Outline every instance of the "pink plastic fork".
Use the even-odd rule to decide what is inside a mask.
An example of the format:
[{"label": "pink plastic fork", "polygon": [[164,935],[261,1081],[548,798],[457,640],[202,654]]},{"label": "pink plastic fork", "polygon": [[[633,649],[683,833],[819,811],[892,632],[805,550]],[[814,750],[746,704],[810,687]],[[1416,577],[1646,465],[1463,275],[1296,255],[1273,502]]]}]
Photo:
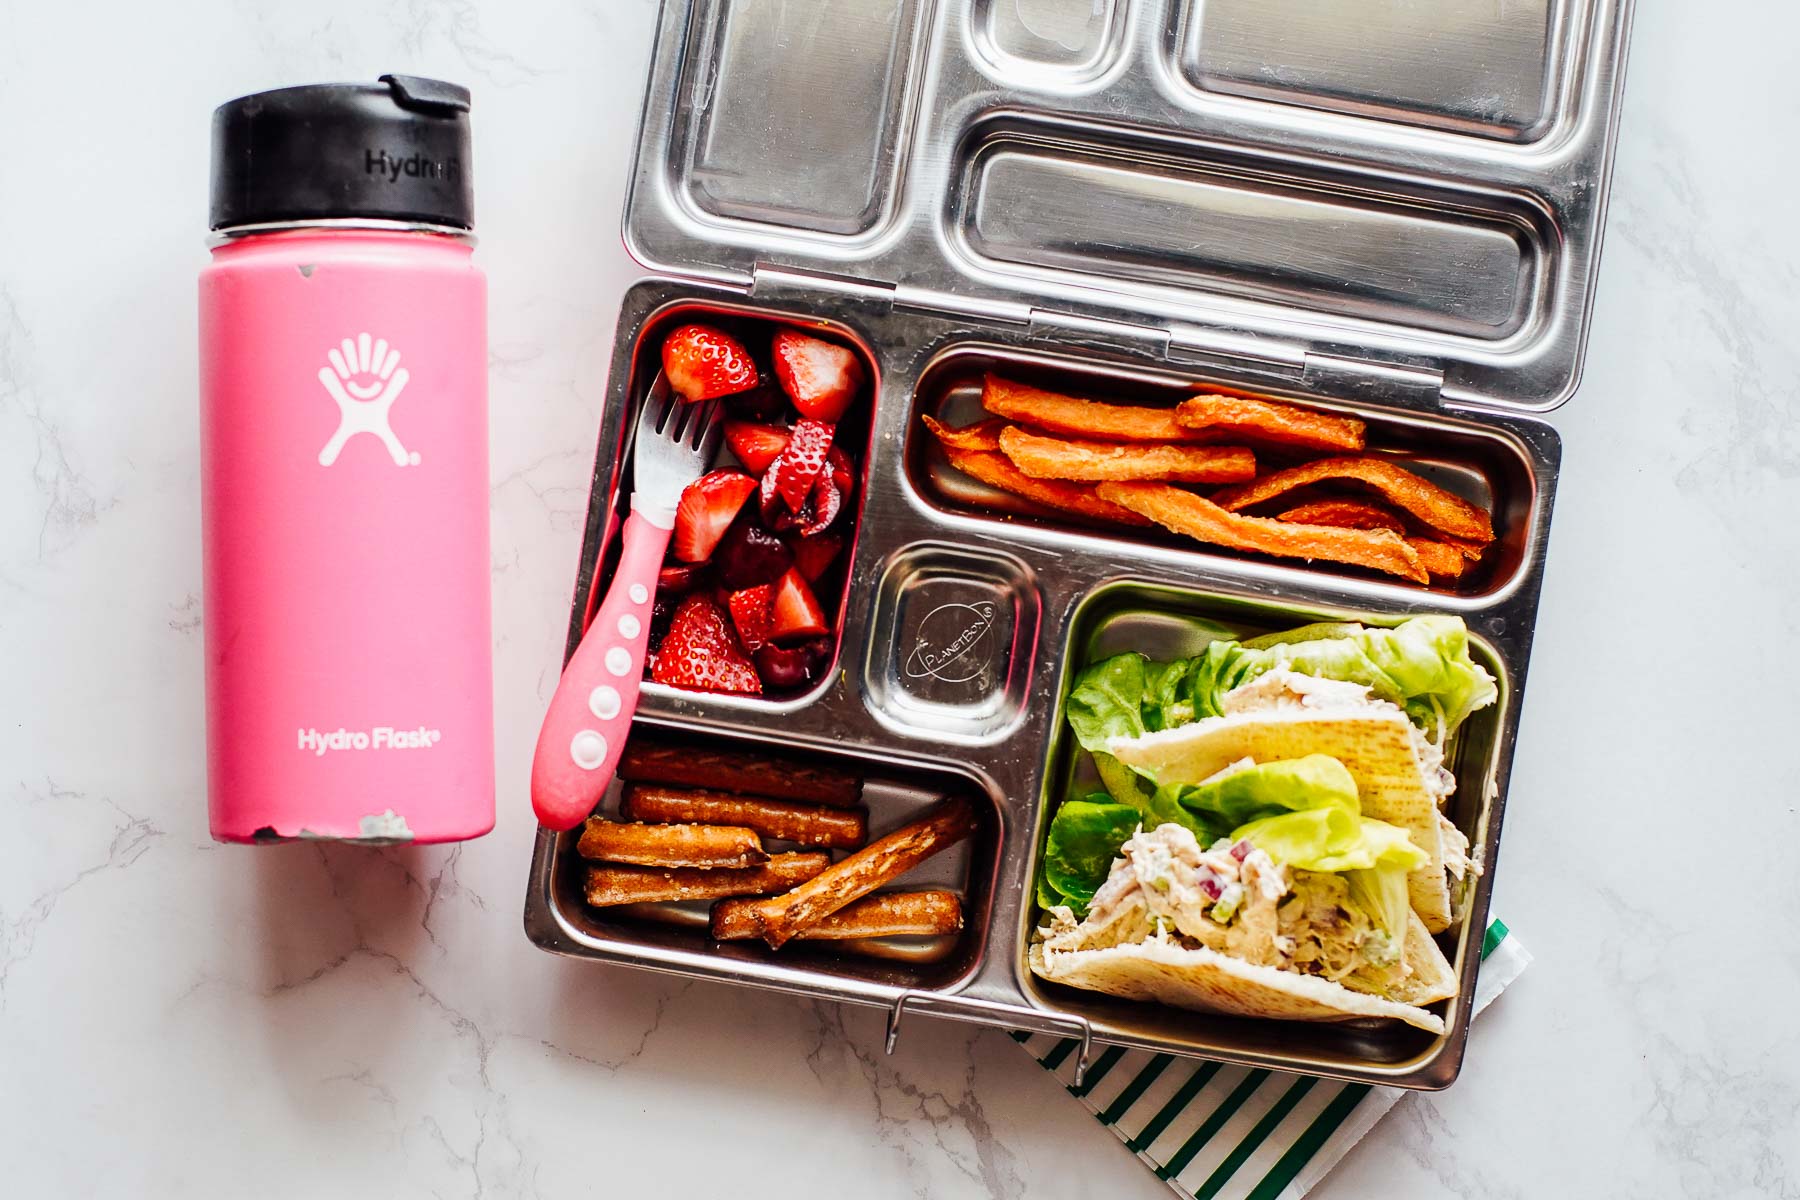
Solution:
[{"label": "pink plastic fork", "polygon": [[644,402],[634,433],[631,511],[623,526],[620,560],[606,596],[563,672],[540,731],[532,768],[531,799],[540,823],[555,830],[573,829],[589,815],[613,778],[638,702],[658,579],[682,491],[704,471],[720,440],[719,403],[688,404],[675,397],[660,372]]}]

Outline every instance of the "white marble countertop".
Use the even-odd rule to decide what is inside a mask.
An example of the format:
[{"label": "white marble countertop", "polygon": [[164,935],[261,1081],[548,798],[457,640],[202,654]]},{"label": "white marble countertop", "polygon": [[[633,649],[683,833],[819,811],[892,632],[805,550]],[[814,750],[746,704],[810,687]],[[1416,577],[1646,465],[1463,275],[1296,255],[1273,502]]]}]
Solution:
[{"label": "white marble countertop", "polygon": [[[202,249],[210,107],[256,88],[408,70],[475,86],[481,253],[492,285],[493,570],[501,780],[520,783],[556,671],[617,301],[636,270],[620,249],[619,209],[653,14],[650,0],[534,0],[530,3],[38,4],[0,0],[0,1102],[0,1157],[16,1196],[657,1194],[673,1180],[732,1195],[1159,1197],[1163,1187],[1005,1036],[916,1019],[893,1059],[880,1053],[880,1016],[550,959],[522,937],[519,906],[533,825],[520,786],[505,787],[497,832],[459,849],[223,848],[207,840],[204,804],[194,290]],[[1800,1195],[1800,949],[1786,918],[1800,906],[1800,766],[1784,757],[1800,710],[1786,676],[1800,647],[1800,383],[1792,131],[1800,106],[1790,81],[1800,10],[1766,1],[1726,15],[1700,4],[1641,5],[1586,385],[1556,419],[1567,447],[1496,904],[1539,962],[1475,1027],[1464,1078],[1448,1093],[1408,1097],[1319,1192],[1321,1196]]]}]

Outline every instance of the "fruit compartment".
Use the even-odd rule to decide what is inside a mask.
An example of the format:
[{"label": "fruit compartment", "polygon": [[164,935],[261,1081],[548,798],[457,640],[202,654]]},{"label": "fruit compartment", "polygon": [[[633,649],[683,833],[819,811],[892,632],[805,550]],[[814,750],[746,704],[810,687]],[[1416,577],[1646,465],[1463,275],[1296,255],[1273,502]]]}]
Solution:
[{"label": "fruit compartment", "polygon": [[[778,331],[793,330],[851,349],[861,366],[864,382],[837,427],[831,444],[848,455],[854,484],[839,514],[821,536],[836,539],[837,550],[808,587],[828,622],[828,634],[787,657],[800,664],[806,675],[789,683],[780,667],[768,668],[753,654],[765,690],[762,695],[690,690],[644,679],[645,694],[787,710],[808,702],[827,684],[836,668],[849,604],[849,578],[867,487],[874,399],[881,383],[876,357],[858,334],[841,324],[768,308],[710,299],[674,299],[645,318],[633,347],[625,391],[627,405],[610,455],[603,448],[596,470],[596,493],[609,499],[590,508],[590,539],[604,531],[583,603],[583,631],[600,605],[618,560],[619,532],[630,505],[630,432],[661,365],[662,347],[671,331],[696,323],[721,330],[739,340],[757,360],[764,377],[760,388],[722,399],[727,418],[753,424],[780,425],[799,415],[769,370],[769,344]],[[771,531],[759,516],[760,492],[751,491],[711,557],[678,589],[673,579],[680,571],[673,538],[657,600],[652,647],[666,634],[670,616],[681,595],[697,590],[712,597],[730,621],[728,594],[745,581],[732,571],[755,569],[757,581],[777,564],[798,566],[793,548],[776,549],[795,540],[797,530]],[[761,472],[745,469],[724,441],[708,470],[739,469],[760,480]],[[680,537],[683,518],[678,515],[676,539]]]},{"label": "fruit compartment", "polygon": [[[1014,952],[1020,987],[1030,1004],[1091,1021],[1097,1038],[1140,1039],[1200,1056],[1248,1059],[1276,1067],[1294,1064],[1314,1073],[1379,1072],[1408,1076],[1413,1086],[1446,1087],[1460,1068],[1488,909],[1522,680],[1523,654],[1471,631],[1471,655],[1497,680],[1499,695],[1495,704],[1471,716],[1455,734],[1445,761],[1458,780],[1445,812],[1470,840],[1472,855],[1485,866],[1457,905],[1458,922],[1437,938],[1458,976],[1458,997],[1430,1006],[1445,1018],[1446,1032],[1439,1036],[1389,1019],[1320,1023],[1230,1017],[1113,997],[1040,980],[1028,969],[1027,950],[1041,911],[1027,898]],[[1030,846],[1030,879],[1037,879],[1044,838],[1057,804],[1074,791],[1102,791],[1091,760],[1068,729],[1062,710],[1073,680],[1087,665],[1134,649],[1158,661],[1198,654],[1215,638],[1243,639],[1328,619],[1391,626],[1405,615],[1325,606],[1252,594],[1123,581],[1095,587],[1077,603],[1066,630],[1055,714]]]},{"label": "fruit compartment", "polygon": [[[963,928],[941,936],[865,939],[854,945],[794,940],[776,952],[757,940],[715,942],[708,932],[709,902],[699,901],[604,908],[589,907],[582,887],[588,862],[575,852],[580,829],[556,836],[550,898],[555,929],[533,933],[537,940],[567,939],[585,952],[618,961],[788,989],[829,986],[843,998],[855,998],[858,987],[952,991],[964,985],[980,966],[990,934],[995,884],[1001,853],[1001,825],[993,796],[978,781],[949,767],[908,767],[876,752],[799,752],[773,735],[700,733],[689,726],[638,718],[632,733],[683,748],[778,752],[782,759],[855,771],[863,776],[862,805],[867,809],[869,842],[920,818],[943,797],[960,796],[970,801],[977,815],[977,832],[921,863],[879,890],[947,889],[958,893],[963,905]],[[618,819],[622,784],[615,779],[595,814]],[[806,848],[764,839],[769,852]]]},{"label": "fruit compartment", "polygon": [[[1518,433],[1501,425],[1315,396],[1294,389],[1197,368],[1187,370],[997,343],[954,340],[938,349],[919,373],[907,427],[904,473],[925,503],[941,513],[1005,524],[1046,544],[1065,544],[1068,537],[1080,538],[1102,551],[1124,545],[1173,549],[1280,577],[1289,588],[1323,576],[1378,585],[1427,602],[1489,602],[1516,589],[1527,575],[1548,519],[1547,469],[1551,475],[1558,451],[1554,434],[1544,427],[1520,424]],[[1429,587],[1357,566],[1237,551],[1197,541],[1158,527],[1129,527],[1093,522],[1044,508],[980,482],[955,469],[922,418],[927,415],[951,427],[964,427],[988,416],[981,403],[984,376],[989,373],[1046,390],[1118,404],[1167,407],[1206,389],[1240,387],[1322,412],[1353,415],[1367,422],[1368,455],[1393,461],[1489,512],[1496,538],[1461,577],[1435,580]],[[1259,474],[1295,462],[1341,454],[1337,451],[1293,450],[1253,443]],[[1379,500],[1379,496],[1354,484],[1327,482],[1288,494],[1293,505],[1326,493]],[[1259,515],[1282,506],[1279,501],[1246,510]]]}]

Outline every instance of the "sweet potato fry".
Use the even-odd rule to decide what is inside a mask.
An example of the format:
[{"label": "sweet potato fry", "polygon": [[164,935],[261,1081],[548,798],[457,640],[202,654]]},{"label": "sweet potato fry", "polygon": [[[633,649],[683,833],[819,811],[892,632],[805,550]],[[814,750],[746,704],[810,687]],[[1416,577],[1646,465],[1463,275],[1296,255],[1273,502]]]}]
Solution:
[{"label": "sweet potato fry", "polygon": [[991,418],[960,428],[949,427],[928,414],[921,416],[925,425],[946,448],[975,452],[996,452],[1000,450],[999,433],[1009,424],[1001,418]]},{"label": "sweet potato fry", "polygon": [[1437,540],[1458,550],[1470,562],[1479,561],[1487,547],[1488,543],[1474,542],[1440,534]]},{"label": "sweet potato fry", "polygon": [[726,897],[759,896],[782,892],[818,874],[830,864],[830,855],[821,851],[774,854],[765,865],[743,869],[663,868],[627,865],[607,865],[588,868],[585,890],[588,905],[599,907],[670,901],[714,900]]},{"label": "sweet potato fry", "polygon": [[1057,394],[988,374],[984,378],[983,407],[993,414],[1054,433],[1119,442],[1202,442],[1217,440],[1203,430],[1187,428],[1176,421],[1173,409],[1108,404]]},{"label": "sweet potato fry", "polygon": [[1386,530],[1359,530],[1296,524],[1233,513],[1194,493],[1170,485],[1141,483],[1102,483],[1096,486],[1100,497],[1143,514],[1171,530],[1210,544],[1280,556],[1333,561],[1367,567],[1427,584],[1429,577],[1415,550],[1398,535]]},{"label": "sweet potato fry", "polygon": [[1197,430],[1222,429],[1236,436],[1313,449],[1360,451],[1365,447],[1365,423],[1357,419],[1324,414],[1298,406],[1242,394],[1203,394],[1184,401],[1175,408],[1176,421],[1185,428]]},{"label": "sweet potato fry", "polygon": [[923,422],[942,443],[951,466],[983,483],[1042,505],[1101,522],[1139,526],[1150,524],[1135,513],[1097,499],[1090,484],[1035,479],[1023,473],[999,449],[998,432],[1005,422],[989,421],[954,431],[926,414]]},{"label": "sweet potato fry", "polygon": [[754,794],[781,800],[852,808],[860,802],[861,778],[850,771],[820,766],[768,753],[707,750],[633,737],[624,749],[617,771],[620,778],[631,781],[645,781]]},{"label": "sweet potato fry", "polygon": [[1458,538],[1485,544],[1495,538],[1489,515],[1466,500],[1386,460],[1364,457],[1342,457],[1317,460],[1266,475],[1252,482],[1222,490],[1211,497],[1218,506],[1232,512],[1276,498],[1296,488],[1326,480],[1348,480],[1364,484],[1380,492],[1384,499],[1432,528]]},{"label": "sweet potato fry", "polygon": [[577,853],[587,859],[658,867],[723,868],[746,868],[766,864],[770,857],[762,848],[757,834],[749,828],[711,825],[659,825],[618,823],[595,817],[588,820],[577,843]]},{"label": "sweet potato fry", "polygon": [[[795,935],[801,940],[835,940],[897,936],[934,936],[958,931],[963,924],[961,901],[955,893],[943,889],[914,892],[879,893],[857,900]],[[711,914],[711,936],[718,940],[738,940],[758,937],[762,932],[748,900],[722,900],[713,906]]]},{"label": "sweet potato fry", "polygon": [[1470,564],[1458,547],[1445,543],[1423,538],[1407,538],[1408,542],[1432,577],[1459,578]]},{"label": "sweet potato fry", "polygon": [[1239,482],[1255,478],[1256,462],[1250,450],[1240,447],[1169,444],[1124,444],[1045,436],[1017,426],[1007,426],[998,433],[999,449],[1025,474],[1037,479],[1093,481],[1108,480],[1144,480],[1213,484]]},{"label": "sweet potato fry", "polygon": [[765,837],[783,839],[811,846],[851,849],[862,845],[866,838],[867,813],[861,809],[850,810],[798,804],[724,792],[647,783],[631,783],[624,789],[621,812],[629,820],[660,823],[691,823],[746,827]]},{"label": "sweet potato fry", "polygon": [[1301,505],[1280,513],[1278,519],[1291,523],[1334,526],[1355,529],[1385,529],[1404,534],[1406,527],[1401,517],[1380,505],[1352,499],[1327,499]]},{"label": "sweet potato fry", "polygon": [[975,814],[968,801],[953,797],[940,803],[922,819],[882,837],[782,895],[752,902],[744,908],[756,925],[756,934],[775,949],[810,927],[971,833],[975,826]]}]

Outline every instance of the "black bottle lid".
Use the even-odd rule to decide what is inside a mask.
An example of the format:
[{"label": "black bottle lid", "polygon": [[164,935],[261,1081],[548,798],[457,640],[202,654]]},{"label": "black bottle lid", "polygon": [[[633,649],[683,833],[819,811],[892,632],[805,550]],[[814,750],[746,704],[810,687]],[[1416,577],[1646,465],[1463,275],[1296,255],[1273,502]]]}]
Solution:
[{"label": "black bottle lid", "polygon": [[412,76],[384,75],[378,84],[326,84],[291,87],[244,96],[221,105],[213,115],[210,226],[214,230],[262,223],[338,219],[383,219],[471,229],[473,225],[468,89],[454,84]]}]

